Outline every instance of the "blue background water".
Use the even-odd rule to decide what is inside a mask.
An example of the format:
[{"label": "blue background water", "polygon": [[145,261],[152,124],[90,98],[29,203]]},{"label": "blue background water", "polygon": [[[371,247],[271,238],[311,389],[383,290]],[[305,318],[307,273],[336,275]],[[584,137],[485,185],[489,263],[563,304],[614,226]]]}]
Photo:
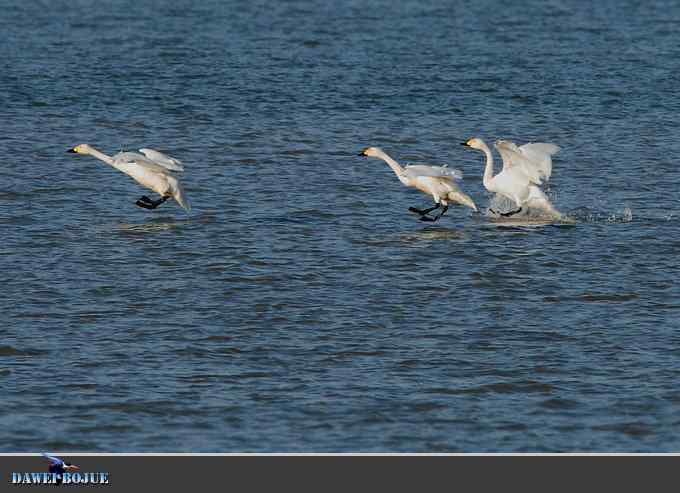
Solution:
[{"label": "blue background water", "polygon": [[[363,2],[83,1],[2,2],[0,10],[0,113],[2,117],[0,202],[2,294],[0,298],[0,451],[143,451],[677,451],[680,447],[680,322],[678,195],[680,44],[680,6],[674,2],[440,2],[371,0]],[[470,136],[559,143],[550,193],[557,207],[578,219],[576,226],[501,228],[459,206],[434,225],[419,222],[406,208],[427,205],[430,199],[400,185],[384,162],[355,157],[364,146],[378,145],[402,161],[447,163],[465,171],[464,188],[484,209],[490,201],[481,184],[483,156],[457,144]],[[164,150],[187,163],[183,181],[194,208],[188,216],[172,201],[151,212],[133,206],[143,190],[130,179],[94,159],[64,153],[83,141],[109,153],[148,146]]]}]

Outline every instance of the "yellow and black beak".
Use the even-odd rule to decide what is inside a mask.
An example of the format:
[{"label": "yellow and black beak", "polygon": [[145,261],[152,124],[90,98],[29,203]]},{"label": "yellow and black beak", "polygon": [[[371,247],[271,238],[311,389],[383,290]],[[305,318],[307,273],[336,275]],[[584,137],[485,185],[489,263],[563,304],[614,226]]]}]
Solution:
[{"label": "yellow and black beak", "polygon": [[365,156],[366,154],[365,155],[365,150],[363,150],[357,155],[360,156]]},{"label": "yellow and black beak", "polygon": [[75,149],[77,148],[71,148],[66,151],[68,153],[77,153],[79,152]]},{"label": "yellow and black beak", "polygon": [[465,142],[459,143],[464,146],[469,146],[469,140],[468,142]]}]

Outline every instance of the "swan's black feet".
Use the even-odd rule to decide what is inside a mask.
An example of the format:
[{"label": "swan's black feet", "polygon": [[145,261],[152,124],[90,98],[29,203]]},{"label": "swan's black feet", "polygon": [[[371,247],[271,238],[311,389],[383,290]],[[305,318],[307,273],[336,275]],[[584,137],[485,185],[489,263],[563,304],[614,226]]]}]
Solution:
[{"label": "swan's black feet", "polygon": [[[154,208],[149,202],[148,197],[144,196],[137,200],[135,204],[139,207],[148,209],[152,209]],[[147,199],[146,201],[143,199]]]},{"label": "swan's black feet", "polygon": [[143,201],[140,199],[138,200],[137,200],[135,204],[140,207],[142,208],[149,209],[154,209],[158,206],[151,204],[153,203]]},{"label": "swan's black feet", "polygon": [[437,203],[436,205],[430,208],[422,210],[414,207],[409,207],[409,211],[420,215],[419,220],[429,222],[435,222],[440,218],[446,213],[448,209],[448,205],[445,205],[443,209],[437,216],[433,217],[428,216],[427,214],[441,207],[441,203]]},{"label": "swan's black feet", "polygon": [[514,211],[510,211],[505,213],[499,212],[493,209],[489,209],[490,212],[497,215],[504,217],[509,217],[518,213],[522,211],[521,207]]},{"label": "swan's black feet", "polygon": [[148,196],[143,196],[136,201],[136,205],[142,208],[152,210],[156,208],[160,205],[167,201],[169,197],[165,196],[155,201],[151,200]]},{"label": "swan's black feet", "polygon": [[522,207],[521,207],[517,209],[517,210],[499,214],[504,217],[509,217],[518,213],[522,211]]},{"label": "swan's black feet", "polygon": [[413,207],[409,207],[409,211],[420,215],[422,217],[419,219],[427,221],[429,219],[423,219],[423,217],[427,215],[429,213],[441,207],[441,203],[436,203],[433,207],[426,209],[420,209]]},{"label": "swan's black feet", "polygon": [[421,215],[425,215],[439,208],[441,204],[436,204],[436,205],[430,208],[426,209],[420,209],[413,207],[409,207],[409,211]]}]

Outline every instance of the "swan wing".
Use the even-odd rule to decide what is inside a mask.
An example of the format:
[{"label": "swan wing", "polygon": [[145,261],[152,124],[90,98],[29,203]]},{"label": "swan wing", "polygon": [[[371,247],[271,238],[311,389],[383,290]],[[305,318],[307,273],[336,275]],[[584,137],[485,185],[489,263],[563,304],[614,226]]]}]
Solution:
[{"label": "swan wing", "polygon": [[510,169],[517,165],[517,156],[519,152],[519,149],[514,142],[509,141],[505,140],[499,140],[494,143],[494,146],[498,151],[501,156],[503,164],[503,171]]},{"label": "swan wing", "polygon": [[462,171],[454,168],[449,168],[445,166],[417,165],[407,165],[404,169],[404,173],[408,178],[429,177],[433,177],[448,180],[460,180],[464,177]]},{"label": "swan wing", "polygon": [[423,192],[430,195],[434,195],[442,197],[453,189],[457,190],[457,188],[449,177],[434,176],[418,176],[413,179],[413,186]]},{"label": "swan wing", "polygon": [[170,169],[140,154],[133,152],[122,152],[113,156],[113,160],[118,163],[125,164],[134,164],[145,168],[153,172],[167,175],[170,174]]},{"label": "swan wing", "polygon": [[533,183],[540,184],[545,180],[549,179],[552,169],[551,155],[558,151],[559,147],[553,144],[539,143],[528,144],[518,147],[514,142],[503,140],[499,140],[494,145],[501,155],[503,162],[503,171],[514,169],[521,170],[528,178]]},{"label": "swan wing", "polygon": [[522,168],[517,166],[505,169],[495,176],[492,180],[492,188],[490,190],[502,195],[514,201],[520,207],[528,195],[531,184],[531,180],[523,170]]},{"label": "swan wing", "polygon": [[560,149],[560,147],[554,144],[548,143],[530,143],[519,147],[520,153],[533,163],[535,168],[539,171],[543,179],[547,180],[550,178],[552,171],[552,155],[556,154]]},{"label": "swan wing", "polygon": [[150,160],[170,170],[177,171],[184,171],[183,163],[179,160],[171,157],[163,153],[153,149],[147,148],[143,148],[138,150]]}]

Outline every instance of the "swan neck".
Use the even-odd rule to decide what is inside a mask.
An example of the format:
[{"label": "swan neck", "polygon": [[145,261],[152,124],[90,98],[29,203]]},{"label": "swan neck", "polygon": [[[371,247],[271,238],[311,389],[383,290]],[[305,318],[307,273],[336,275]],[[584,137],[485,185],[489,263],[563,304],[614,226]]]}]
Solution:
[{"label": "swan neck", "polygon": [[486,144],[483,144],[482,151],[484,152],[486,159],[486,164],[484,172],[483,181],[484,186],[489,190],[491,186],[491,182],[493,178],[493,156],[491,151]]},{"label": "swan neck", "polygon": [[98,159],[112,166],[116,167],[112,158],[109,156],[91,147],[90,148],[88,154],[89,154]]},{"label": "swan neck", "polygon": [[392,158],[383,151],[382,150],[378,156],[387,163],[397,176],[399,176],[403,173],[403,169],[396,160]]}]

